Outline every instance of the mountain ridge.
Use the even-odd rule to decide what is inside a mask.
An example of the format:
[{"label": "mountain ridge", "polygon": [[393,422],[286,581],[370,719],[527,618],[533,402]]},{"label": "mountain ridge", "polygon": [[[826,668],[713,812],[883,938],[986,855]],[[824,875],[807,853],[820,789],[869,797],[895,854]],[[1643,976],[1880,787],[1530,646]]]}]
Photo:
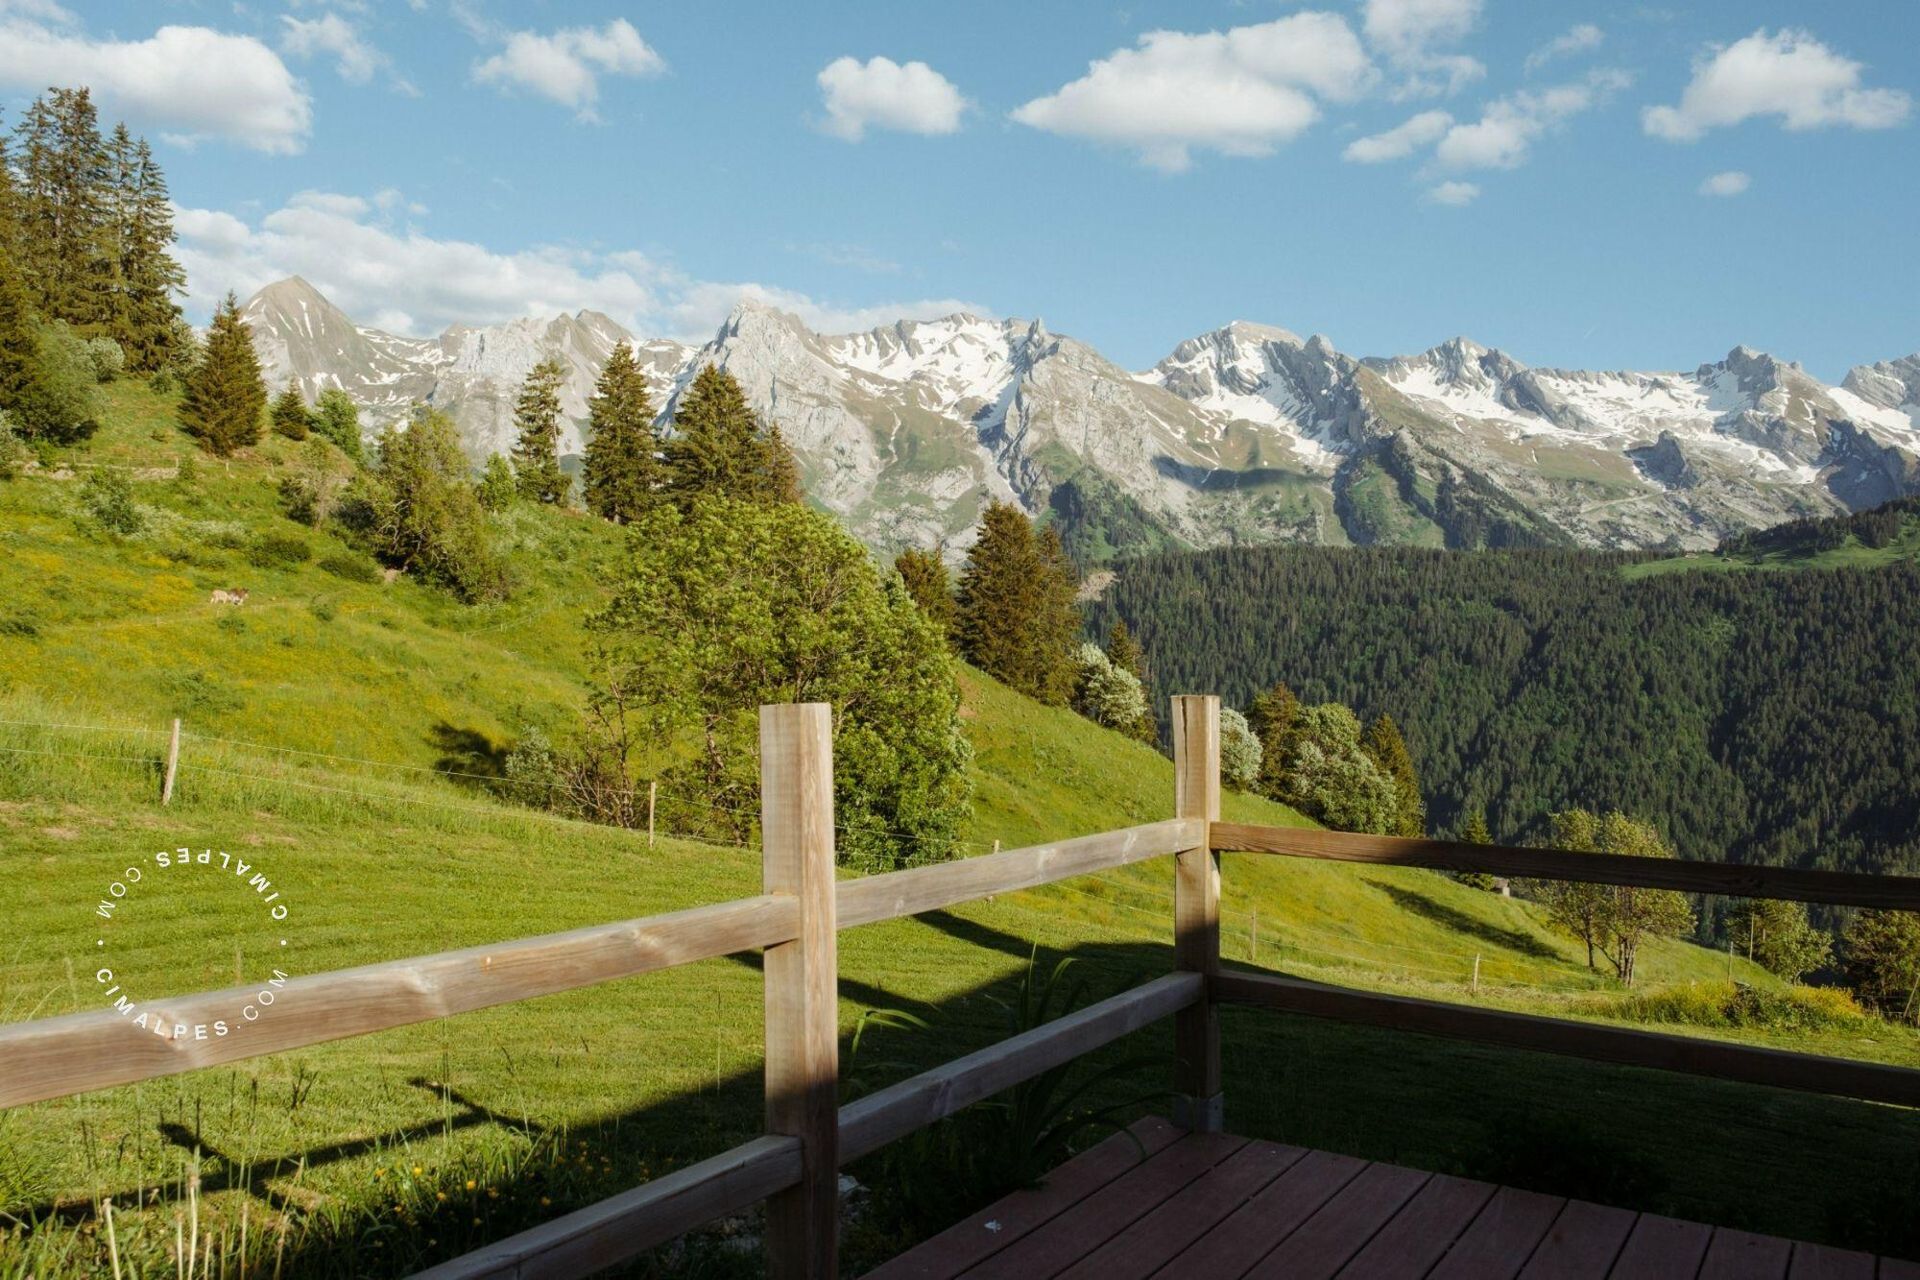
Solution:
[{"label": "mountain ridge", "polygon": [[879,550],[909,544],[963,547],[986,501],[1005,498],[1061,523],[1070,548],[1083,563],[1166,547],[1278,542],[1709,548],[1728,535],[1789,520],[1847,513],[1920,492],[1920,355],[1856,367],[1838,387],[1819,382],[1798,365],[1743,345],[1690,371],[1595,371],[1535,367],[1460,335],[1414,355],[1352,357],[1323,336],[1240,320],[1183,340],[1149,370],[1131,371],[1039,320],[957,314],[826,335],[766,303],[742,302],[703,346],[635,336],[607,315],[587,310],[483,326],[452,325],[436,338],[405,338],[356,324],[306,281],[294,276],[264,288],[243,307],[272,385],[346,389],[374,426],[397,419],[417,400],[450,412],[475,463],[513,444],[512,403],[521,377],[543,357],[562,361],[563,454],[583,453],[586,404],[599,368],[616,342],[634,342],[664,418],[698,369],[716,363],[737,376],[756,410],[778,422],[795,449],[808,494]]}]

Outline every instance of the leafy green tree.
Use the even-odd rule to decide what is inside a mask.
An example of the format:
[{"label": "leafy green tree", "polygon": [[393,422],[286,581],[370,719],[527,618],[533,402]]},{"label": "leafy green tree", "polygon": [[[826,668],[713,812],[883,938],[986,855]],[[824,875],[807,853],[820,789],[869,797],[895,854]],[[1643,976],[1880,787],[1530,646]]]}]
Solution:
[{"label": "leafy green tree", "polygon": [[510,462],[502,454],[490,453],[476,487],[476,495],[483,509],[492,512],[506,510],[518,497],[517,481]]},{"label": "leafy green tree", "polygon": [[83,344],[63,324],[42,324],[34,315],[25,288],[4,254],[0,254],[0,410],[8,413],[21,437],[61,444],[72,443],[90,435],[97,425],[94,416],[95,378]]},{"label": "leafy green tree", "polygon": [[324,437],[309,436],[280,482],[280,493],[289,518],[317,528],[326,524],[340,507],[353,473],[353,466]]},{"label": "leafy green tree", "polygon": [[357,463],[363,460],[363,454],[358,409],[351,397],[341,388],[328,388],[320,393],[314,410],[312,430],[331,442],[350,459]]},{"label": "leafy green tree", "polygon": [[178,412],[184,429],[212,453],[223,457],[259,441],[267,393],[248,327],[241,318],[236,297],[230,292],[214,313],[200,362],[188,378]]},{"label": "leafy green tree", "polygon": [[512,456],[521,497],[542,504],[558,504],[564,499],[570,486],[559,465],[558,446],[562,410],[559,393],[566,371],[557,360],[550,358],[537,363],[524,380],[516,402],[515,416],[517,437]]},{"label": "leafy green tree", "polygon": [[419,405],[405,431],[389,427],[380,438],[377,461],[362,477],[353,504],[352,524],[363,533],[375,554],[389,565],[447,587],[459,598],[470,603],[504,597],[509,589],[505,570],[490,546],[481,510],[452,419],[442,412]]},{"label": "leafy green tree", "polygon": [[1864,910],[1857,913],[1842,938],[1843,970],[1860,1001],[1889,1018],[1912,1023],[1920,1013],[1920,912]]},{"label": "leafy green tree", "polygon": [[306,439],[312,425],[312,415],[300,390],[297,379],[290,379],[286,387],[272,402],[270,415],[274,432],[290,440],[298,441]]},{"label": "leafy green tree", "polygon": [[634,743],[661,744],[670,762],[660,775],[662,793],[680,798],[683,820],[733,840],[747,836],[758,804],[757,708],[767,703],[821,701],[833,705],[838,854],[850,866],[877,869],[951,856],[969,810],[968,749],[961,733],[957,677],[937,633],[894,579],[883,578],[864,549],[828,517],[799,506],[704,497],[682,510],[662,503],[633,524],[627,559],[608,606],[588,618],[594,685],[589,717],[615,787],[632,776]]},{"label": "leafy green tree", "polygon": [[938,548],[930,550],[907,548],[897,555],[894,564],[908,593],[944,641],[951,642],[956,624],[956,606],[951,578],[946,564]]},{"label": "leafy green tree", "polygon": [[1396,818],[1389,834],[1407,838],[1418,838],[1425,835],[1425,808],[1416,771],[1398,727],[1389,715],[1382,713],[1368,727],[1362,746],[1374,761],[1392,780],[1396,795]]},{"label": "leafy green tree", "polygon": [[1733,948],[1790,982],[1826,965],[1832,959],[1831,936],[1810,924],[1804,904],[1774,899],[1748,899],[1729,902],[1727,918]]},{"label": "leafy green tree", "polygon": [[599,376],[594,396],[589,400],[589,422],[584,464],[584,489],[586,505],[591,512],[619,524],[630,523],[654,502],[664,474],[653,424],[655,413],[644,375],[627,342],[616,344]]},{"label": "leafy green tree", "polygon": [[[1634,982],[1640,945],[1650,936],[1677,936],[1693,927],[1694,915],[1685,895],[1676,891],[1547,881],[1535,890],[1548,907],[1550,919],[1587,945],[1589,967],[1597,969],[1595,951],[1609,960],[1618,978],[1629,987]],[[1555,812],[1551,818],[1555,847],[1576,851],[1671,859],[1677,855],[1657,829],[1615,810],[1600,817],[1582,809]]]},{"label": "leafy green tree", "polygon": [[1261,742],[1251,728],[1245,715],[1237,709],[1223,707],[1220,712],[1220,766],[1222,782],[1233,789],[1244,791],[1252,789],[1259,777],[1263,751]]},{"label": "leafy green tree", "polygon": [[1289,755],[1278,778],[1277,797],[1335,830],[1387,834],[1397,820],[1397,795],[1392,780],[1363,749],[1361,725],[1351,710],[1342,704],[1332,703],[1300,708],[1288,737]]},{"label": "leafy green tree", "polygon": [[86,340],[84,344],[89,367],[98,383],[110,383],[116,380],[125,369],[126,361],[125,353],[114,339],[102,336]]},{"label": "leafy green tree", "polygon": [[1138,736],[1142,725],[1153,726],[1144,691],[1133,673],[1114,664],[1098,645],[1084,642],[1079,648],[1077,679],[1072,705],[1077,712],[1099,724],[1131,736]]},{"label": "leafy green tree", "polygon": [[1030,519],[1017,506],[996,500],[987,505],[977,539],[962,570],[957,603],[957,633],[962,653],[973,663],[1018,691],[1055,706],[1068,702],[1075,681],[1079,623],[1073,572],[1050,529],[1037,534]]}]

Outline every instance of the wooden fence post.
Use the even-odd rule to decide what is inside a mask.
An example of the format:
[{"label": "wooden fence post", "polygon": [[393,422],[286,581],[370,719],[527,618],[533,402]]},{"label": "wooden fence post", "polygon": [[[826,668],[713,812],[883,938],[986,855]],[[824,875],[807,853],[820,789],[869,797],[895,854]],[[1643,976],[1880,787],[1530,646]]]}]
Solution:
[{"label": "wooden fence post", "polygon": [[163,806],[169,806],[175,783],[179,755],[181,731],[181,720],[177,716],[172,721],[164,772],[161,802]]},{"label": "wooden fence post", "polygon": [[[1213,981],[1220,968],[1219,909],[1220,884],[1218,856],[1204,837],[1199,847],[1176,854],[1175,931],[1175,967],[1204,974],[1209,988],[1205,999],[1177,1013],[1175,1022],[1176,1068],[1174,1122],[1192,1131],[1220,1132],[1223,1125],[1219,1033]],[[1218,821],[1220,814],[1220,742],[1218,697],[1207,695],[1186,695],[1173,698],[1172,721],[1176,785],[1176,817]]]},{"label": "wooden fence post", "polygon": [[779,1280],[833,1280],[837,1272],[838,1184],[838,1071],[837,948],[831,710],[825,703],[762,706],[760,728],[764,892],[797,897],[799,909],[798,938],[766,949],[764,956],[765,1028],[765,1112],[767,1133],[799,1137],[802,1145],[801,1183],[768,1199],[766,1243],[770,1275]]},{"label": "wooden fence post", "polygon": [[657,780],[649,780],[649,787],[647,807],[647,843],[649,848],[653,848],[655,841],[655,813],[657,797]]}]

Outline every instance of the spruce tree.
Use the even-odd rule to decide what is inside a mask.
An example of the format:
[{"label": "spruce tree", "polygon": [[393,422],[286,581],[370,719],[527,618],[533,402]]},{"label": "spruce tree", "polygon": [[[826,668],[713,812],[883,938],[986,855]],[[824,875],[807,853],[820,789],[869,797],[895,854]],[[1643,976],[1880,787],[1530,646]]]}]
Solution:
[{"label": "spruce tree", "polygon": [[1263,752],[1259,791],[1271,797],[1279,797],[1284,787],[1284,777],[1290,765],[1297,736],[1296,729],[1301,710],[1299,699],[1285,682],[1278,682],[1270,689],[1255,696],[1247,711],[1250,726],[1262,742]]},{"label": "spruce tree", "polygon": [[356,463],[362,461],[363,454],[357,405],[343,389],[335,387],[321,392],[315,406],[312,425],[312,430],[330,441]]},{"label": "spruce tree", "polygon": [[761,441],[758,422],[736,378],[715,364],[701,370],[675,406],[672,422],[674,433],[664,447],[668,491],[683,508],[697,495],[708,494],[750,500],[764,496],[766,456]]},{"label": "spruce tree", "polygon": [[804,499],[797,459],[777,424],[769,423],[761,439],[761,485],[763,500],[773,503],[798,503]]},{"label": "spruce tree", "polygon": [[558,361],[550,358],[537,364],[528,374],[517,399],[515,416],[518,433],[513,458],[520,495],[538,503],[557,504],[564,499],[569,485],[559,466],[558,447],[561,412],[559,390],[566,371]]},{"label": "spruce tree", "polygon": [[662,472],[653,425],[654,411],[644,375],[627,342],[617,343],[603,368],[589,403],[589,425],[584,464],[585,505],[595,514],[619,524],[629,523],[655,502]]},{"label": "spruce tree", "polygon": [[53,369],[46,357],[42,333],[31,306],[24,282],[4,252],[0,250],[0,411],[7,413],[23,437],[66,442],[88,433],[81,422],[72,421]]},{"label": "spruce tree", "polygon": [[1409,838],[1418,838],[1425,835],[1425,808],[1415,768],[1397,726],[1390,716],[1382,712],[1369,727],[1362,744],[1367,753],[1393,781],[1397,800],[1394,824],[1389,834]]},{"label": "spruce tree", "polygon": [[[1494,842],[1483,809],[1477,806],[1466,812],[1456,839],[1462,843],[1489,845]],[[1501,891],[1507,881],[1484,872],[1458,872],[1455,877],[1459,882],[1472,888],[1490,892]]]},{"label": "spruce tree", "polygon": [[923,551],[912,547],[899,553],[895,560],[895,566],[909,595],[921,612],[933,625],[943,640],[951,643],[956,623],[956,605],[949,571],[938,549]]},{"label": "spruce tree", "polygon": [[1065,705],[1071,698],[1077,673],[1074,657],[1083,623],[1078,600],[1078,575],[1065,549],[1058,527],[1050,523],[1040,530],[1036,541],[1038,588],[1037,606],[1030,624],[1029,644],[1035,675],[1036,697],[1051,705]]},{"label": "spruce tree", "polygon": [[958,638],[967,659],[1017,690],[1050,704],[1063,706],[1071,697],[1078,670],[1076,660],[1080,619],[1076,598],[1076,579],[1056,531],[1051,526],[1036,533],[1030,519],[1014,505],[996,500],[988,504],[978,537],[962,572],[958,603]]},{"label": "spruce tree", "polygon": [[308,436],[311,424],[311,415],[296,379],[289,379],[288,385],[272,403],[270,414],[274,432],[291,440],[305,440]]},{"label": "spruce tree", "polygon": [[1124,620],[1116,620],[1109,632],[1106,654],[1109,660],[1116,667],[1127,671],[1144,681],[1143,654],[1142,648],[1132,635]]},{"label": "spruce tree", "polygon": [[187,378],[179,412],[183,428],[211,452],[222,457],[259,441],[267,393],[248,327],[241,318],[236,297],[230,292],[214,313],[200,362]]},{"label": "spruce tree", "polygon": [[4,257],[11,265],[9,269],[17,273],[21,260],[19,243],[19,196],[9,157],[7,137],[4,130],[0,130],[0,257]]},{"label": "spruce tree", "polygon": [[68,321],[87,337],[109,333],[113,311],[115,260],[110,202],[112,188],[111,155],[99,132],[97,114],[88,89],[55,89],[32,104],[18,129],[18,156],[21,268],[27,277],[35,306],[44,318]]},{"label": "spruce tree", "polygon": [[[167,367],[177,341],[179,310],[176,299],[186,283],[185,272],[169,251],[174,240],[172,205],[165,179],[144,137],[133,141],[122,199],[122,220],[119,232],[118,302],[112,334],[125,352],[130,370],[150,374]],[[123,125],[115,134],[116,145],[124,132]]]}]

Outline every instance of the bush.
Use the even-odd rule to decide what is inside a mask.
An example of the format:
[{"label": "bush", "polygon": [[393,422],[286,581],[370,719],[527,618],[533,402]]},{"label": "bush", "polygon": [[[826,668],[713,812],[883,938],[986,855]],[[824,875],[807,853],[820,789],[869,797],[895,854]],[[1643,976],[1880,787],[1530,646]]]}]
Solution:
[{"label": "bush", "polygon": [[1244,714],[1234,708],[1222,708],[1220,712],[1220,769],[1223,783],[1237,790],[1246,791],[1252,789],[1260,774],[1263,752],[1261,741],[1252,731]]},{"label": "bush", "polygon": [[[1131,671],[1116,666],[1098,645],[1083,642],[1077,653],[1077,672],[1072,704],[1077,712],[1096,723],[1138,738],[1144,729],[1152,731],[1153,723],[1141,682]],[[929,612],[937,627],[943,624]]]},{"label": "bush", "polygon": [[63,322],[32,327],[32,350],[21,367],[7,403],[18,430],[23,436],[55,444],[73,444],[91,435],[97,428],[95,399],[97,379],[85,345]]},{"label": "bush", "polygon": [[1844,973],[1861,1002],[1890,1018],[1908,1022],[1920,1017],[1920,913],[1869,910],[1859,912],[1843,935]]},{"label": "bush", "polygon": [[323,557],[317,563],[317,568],[347,581],[371,585],[381,581],[381,571],[375,563],[362,556],[346,553],[334,553]]},{"label": "bush", "polygon": [[1846,991],[1832,988],[1793,987],[1783,990],[1765,989],[1742,983],[1704,983],[1620,998],[1604,1008],[1609,1015],[1633,1021],[1723,1029],[1759,1029],[1799,1032],[1854,1030],[1867,1014]]},{"label": "bush", "polygon": [[267,533],[256,536],[248,546],[248,561],[258,569],[293,568],[311,559],[312,549],[305,540],[293,535]]},{"label": "bush", "polygon": [[101,467],[90,472],[81,490],[81,500],[97,523],[110,532],[124,536],[137,535],[145,526],[145,517],[134,500],[131,481],[125,472],[115,468]]},{"label": "bush", "polygon": [[10,480],[20,474],[29,456],[29,451],[19,435],[10,415],[4,411],[0,411],[0,480]]},{"label": "bush", "polygon": [[341,515],[389,565],[419,573],[425,579],[448,588],[468,604],[505,598],[510,585],[505,568],[488,543],[485,516],[474,492],[453,423],[443,412],[419,408],[405,431],[388,429],[381,437],[378,463],[357,484]]},{"label": "bush", "polygon": [[84,350],[95,380],[99,383],[111,383],[125,371],[126,356],[119,344],[109,337],[101,336],[84,341]]}]

